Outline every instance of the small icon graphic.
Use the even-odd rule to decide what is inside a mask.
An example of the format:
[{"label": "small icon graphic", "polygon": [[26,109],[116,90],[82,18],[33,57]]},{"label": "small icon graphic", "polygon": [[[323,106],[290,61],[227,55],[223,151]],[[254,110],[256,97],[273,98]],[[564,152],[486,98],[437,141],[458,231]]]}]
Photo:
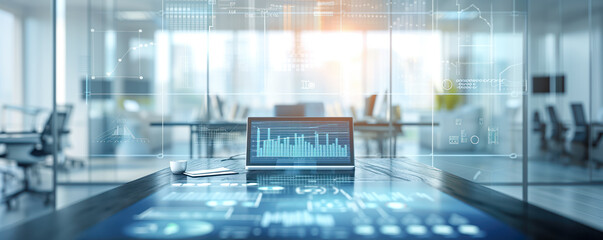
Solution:
[{"label": "small icon graphic", "polygon": [[449,79],[445,79],[442,83],[444,91],[445,90],[451,90],[453,86],[453,82]]},{"label": "small icon graphic", "polygon": [[315,83],[311,81],[307,80],[303,80],[301,81],[302,83],[302,89],[306,90],[315,89]]},{"label": "small icon graphic", "polygon": [[499,129],[497,128],[492,127],[488,127],[488,144],[498,144],[499,142]]},{"label": "small icon graphic", "polygon": [[462,129],[461,131],[461,135],[460,137],[461,143],[467,143],[468,139],[466,132],[466,130]]},{"label": "small icon graphic", "polygon": [[140,138],[136,137],[132,131],[127,127],[125,120],[120,119],[116,121],[116,126],[113,128],[107,131],[102,134],[97,138],[96,142],[101,143],[119,143],[126,142],[145,143],[149,143],[149,140],[146,138]]},{"label": "small icon graphic", "polygon": [[449,136],[449,144],[459,144],[459,136]]}]

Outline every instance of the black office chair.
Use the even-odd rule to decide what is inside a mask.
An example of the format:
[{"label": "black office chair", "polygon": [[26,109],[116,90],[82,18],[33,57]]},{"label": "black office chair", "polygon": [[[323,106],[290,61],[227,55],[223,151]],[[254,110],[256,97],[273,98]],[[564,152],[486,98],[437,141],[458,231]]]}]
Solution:
[{"label": "black office chair", "polygon": [[583,161],[585,164],[587,161],[589,156],[588,145],[590,129],[584,112],[583,105],[580,103],[572,103],[571,108],[575,127],[573,133],[573,137],[571,140],[570,145],[571,147],[570,152],[574,160]]},{"label": "black office chair", "polygon": [[[603,139],[603,132],[599,131],[596,135],[595,133],[596,136],[593,142],[592,147],[595,152],[601,147],[600,145]],[[592,156],[593,162],[595,165],[596,169],[599,169],[603,164],[603,159],[600,158],[603,156],[599,155],[601,154],[597,155],[596,154]]]},{"label": "black office chair", "polygon": [[598,132],[598,133],[593,142],[593,147],[597,147],[601,141],[602,139],[603,141],[603,132]]},{"label": "black office chair", "polygon": [[546,123],[541,119],[539,111],[535,111],[533,117],[533,132],[538,133],[540,142],[539,147],[542,150],[547,150],[546,137]]},{"label": "black office chair", "polygon": [[[53,144],[52,129],[54,125],[52,118],[52,114],[51,113],[41,133],[38,134],[39,140],[35,143],[27,142],[7,143],[6,145],[7,149],[4,158],[17,162],[17,166],[23,170],[23,185],[22,189],[6,196],[3,201],[7,206],[8,209],[12,209],[12,201],[25,192],[45,196],[45,204],[50,204],[52,196],[50,191],[39,190],[31,188],[29,174],[32,168],[38,164],[45,162],[46,158],[53,153]],[[67,112],[57,112],[57,126],[60,135],[69,134],[65,127]],[[63,145],[62,147],[61,141],[58,141],[58,148],[61,152]],[[35,136],[36,133],[31,133]]]},{"label": "black office chair", "polygon": [[556,154],[560,154],[567,155],[567,151],[565,149],[565,140],[566,140],[565,136],[568,129],[560,121],[556,112],[555,107],[550,105],[546,107],[549,116],[551,131],[549,138],[552,145],[550,149],[557,149]]},{"label": "black office chair", "polygon": [[325,108],[324,103],[320,102],[305,102],[303,103],[299,103],[299,105],[303,105],[304,107],[304,116],[307,117],[325,117]]},{"label": "black office chair", "polygon": [[275,105],[274,108],[274,115],[277,117],[303,117],[305,114],[305,105],[299,104],[294,104],[292,105]]}]

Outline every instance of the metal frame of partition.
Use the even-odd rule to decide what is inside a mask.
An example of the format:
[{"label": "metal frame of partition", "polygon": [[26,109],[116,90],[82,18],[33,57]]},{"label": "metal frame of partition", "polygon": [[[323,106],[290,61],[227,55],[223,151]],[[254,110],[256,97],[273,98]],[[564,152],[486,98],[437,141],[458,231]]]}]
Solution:
[{"label": "metal frame of partition", "polygon": [[57,55],[56,51],[57,39],[57,0],[52,0],[52,60],[52,77],[53,81],[52,106],[52,125],[53,151],[52,156],[53,160],[52,175],[52,190],[53,194],[51,201],[53,207],[56,211],[56,202],[57,179],[58,145],[58,125],[56,120],[57,118]]},{"label": "metal frame of partition", "polygon": [[[592,50],[594,45],[593,41],[594,41],[593,35],[592,8],[592,0],[588,0],[588,14],[589,50],[589,80],[589,113],[590,111],[589,118],[590,116],[589,122],[593,124],[593,117],[594,109],[592,104],[594,100],[593,95],[593,64],[593,55]],[[591,159],[593,155],[593,148],[596,146],[593,146],[592,136],[589,135],[587,140],[588,148],[588,155]],[[593,179],[593,173],[594,167],[592,163],[590,158],[588,163],[589,169],[589,179],[592,183]],[[592,129],[588,129],[590,134],[592,131]]]},{"label": "metal frame of partition", "polygon": [[529,14],[530,4],[526,2],[526,16],[524,22],[525,33],[523,37],[524,47],[523,53],[524,71],[524,87],[522,93],[522,126],[523,128],[522,135],[522,200],[527,203],[528,199],[528,145],[527,147],[528,139],[528,103],[529,85],[527,81],[529,74],[529,62],[528,49],[530,49],[530,44],[528,40],[529,24],[530,16]]}]

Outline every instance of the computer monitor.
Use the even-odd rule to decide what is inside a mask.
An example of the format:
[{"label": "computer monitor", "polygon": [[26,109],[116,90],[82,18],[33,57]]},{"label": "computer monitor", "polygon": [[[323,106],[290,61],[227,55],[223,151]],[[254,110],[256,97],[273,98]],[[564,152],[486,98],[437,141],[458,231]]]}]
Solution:
[{"label": "computer monitor", "polygon": [[247,131],[247,145],[246,168],[251,170],[286,169],[353,169],[354,164],[353,131],[353,119],[348,118],[310,117],[306,118],[294,117],[268,117],[262,118],[255,117],[248,118]]},{"label": "computer monitor", "polygon": [[[548,75],[541,76],[535,76],[532,78],[533,82],[532,87],[532,93],[549,93],[553,92],[558,93],[565,93],[565,75],[556,75],[552,76]],[[551,88],[553,85],[554,89]]]}]

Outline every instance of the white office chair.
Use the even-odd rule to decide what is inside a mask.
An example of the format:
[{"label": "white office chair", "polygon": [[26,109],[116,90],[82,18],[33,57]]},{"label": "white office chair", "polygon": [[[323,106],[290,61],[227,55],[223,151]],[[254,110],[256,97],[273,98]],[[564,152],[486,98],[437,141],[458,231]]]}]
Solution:
[{"label": "white office chair", "polygon": [[[51,114],[45,124],[43,130],[39,133],[13,133],[15,134],[6,133],[11,141],[3,142],[6,146],[6,151],[2,157],[15,162],[17,166],[23,170],[23,187],[18,191],[7,195],[3,198],[2,202],[6,204],[8,209],[12,209],[14,200],[23,193],[31,193],[45,197],[44,204],[50,204],[52,196],[51,191],[45,190],[33,189],[30,184],[30,173],[34,176],[40,175],[35,171],[33,171],[33,167],[46,161],[47,157],[53,154],[53,144],[52,129],[54,125]],[[57,112],[57,127],[61,135],[69,133],[65,130],[67,112]],[[62,151],[62,145],[59,140],[58,151]],[[39,183],[41,181],[38,177]]]}]

